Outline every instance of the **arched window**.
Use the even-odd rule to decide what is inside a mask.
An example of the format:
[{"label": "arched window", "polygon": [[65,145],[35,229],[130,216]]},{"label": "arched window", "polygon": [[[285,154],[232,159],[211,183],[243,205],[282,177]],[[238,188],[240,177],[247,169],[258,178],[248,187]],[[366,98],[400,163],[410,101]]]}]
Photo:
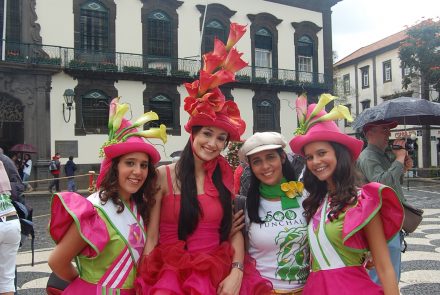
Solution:
[{"label": "arched window", "polygon": [[272,65],[272,37],[269,31],[263,28],[256,32],[255,41],[255,66],[259,67],[263,67],[270,68]]},{"label": "arched window", "polygon": [[274,131],[278,128],[275,128],[275,108],[272,102],[268,100],[262,100],[256,104],[256,117],[255,115],[256,121],[253,123],[255,124],[254,131],[257,132],[270,131]]},{"label": "arched window", "polygon": [[82,118],[84,130],[88,133],[95,133],[104,134],[108,132],[108,117],[109,109],[110,97],[98,90],[94,90],[87,93],[81,98],[82,102]]},{"label": "arched window", "polygon": [[157,127],[161,124],[163,124],[169,129],[174,127],[174,119],[173,114],[174,116],[173,105],[172,100],[167,97],[163,95],[158,95],[150,99],[150,110],[155,112],[159,115],[159,120],[151,122],[151,126],[153,126]]},{"label": "arched window", "polygon": [[109,10],[98,1],[89,1],[81,5],[80,14],[80,50],[87,52],[105,52],[109,50]]},{"label": "arched window", "polygon": [[147,34],[147,49],[148,55],[163,57],[171,57],[171,47],[172,43],[171,32],[171,22],[169,17],[165,13],[158,11],[154,11],[148,15]]},{"label": "arched window", "polygon": [[300,81],[312,82],[313,76],[312,71],[313,73],[313,51],[314,51],[312,39],[306,35],[302,35],[298,40],[297,47],[298,65],[299,77]]},{"label": "arched window", "polygon": [[205,26],[203,34],[204,42],[204,51],[205,53],[213,50],[214,46],[214,38],[216,37],[225,43],[227,41],[226,30],[224,25],[218,21],[216,20],[212,20],[206,25]]}]

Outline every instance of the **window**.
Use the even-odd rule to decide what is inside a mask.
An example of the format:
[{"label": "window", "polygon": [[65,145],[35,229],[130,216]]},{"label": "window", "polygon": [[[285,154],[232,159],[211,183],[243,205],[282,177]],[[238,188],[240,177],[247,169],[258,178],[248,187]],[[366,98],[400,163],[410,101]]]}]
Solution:
[{"label": "window", "polygon": [[372,101],[368,100],[363,100],[365,101],[361,101],[362,110],[364,110],[370,108],[370,102]]},{"label": "window", "polygon": [[204,47],[205,51],[203,52],[208,52],[213,50],[214,48],[214,41],[215,37],[216,37],[226,44],[226,32],[225,28],[219,21],[215,20],[213,20],[206,25],[204,29],[203,36],[204,34]]},{"label": "window", "polygon": [[95,1],[89,1],[81,6],[80,15],[80,49],[85,52],[105,52],[109,50],[109,14],[107,8]]},{"label": "window", "polygon": [[313,43],[312,39],[305,35],[300,37],[298,41],[297,51],[298,53],[298,62],[299,80],[301,81],[312,82],[313,76],[312,74],[313,70]]},{"label": "window", "polygon": [[82,98],[82,113],[83,127],[87,133],[91,133],[104,134],[108,132],[108,117],[109,109],[110,97],[100,91],[92,91],[85,94]]},{"label": "window", "polygon": [[259,132],[268,131],[272,131],[276,130],[275,125],[275,109],[273,103],[267,100],[263,100],[256,104],[256,121],[254,122],[255,126],[254,129]]},{"label": "window", "polygon": [[173,108],[173,104],[171,100],[167,97],[163,95],[157,95],[150,100],[150,104],[149,106],[152,111],[156,112],[159,117],[159,120],[150,122],[150,126],[159,127],[163,123],[168,129],[172,129],[174,127]]},{"label": "window", "polygon": [[350,93],[350,76],[351,75],[347,74],[343,76],[343,88],[344,94],[349,95]]},{"label": "window", "polygon": [[392,79],[391,62],[391,60],[390,60],[383,62],[383,81],[386,82],[390,82]]},{"label": "window", "polygon": [[402,75],[405,77],[409,76],[411,73],[411,68],[409,67],[404,67],[402,70]]},{"label": "window", "polygon": [[163,57],[171,57],[171,22],[168,16],[161,12],[155,11],[148,16],[147,34],[147,49],[148,55],[158,56]]},{"label": "window", "polygon": [[369,86],[369,68],[368,66],[366,67],[360,68],[361,72],[362,84],[362,88],[368,88]]},{"label": "window", "polygon": [[[345,118],[344,121],[344,127],[349,127],[351,125],[350,122],[348,122]],[[347,107],[351,114],[351,104],[346,104],[345,106]]]},{"label": "window", "polygon": [[269,31],[265,29],[261,29],[256,32],[255,37],[255,66],[256,76],[259,77],[272,78],[271,72],[272,62],[272,37]]}]

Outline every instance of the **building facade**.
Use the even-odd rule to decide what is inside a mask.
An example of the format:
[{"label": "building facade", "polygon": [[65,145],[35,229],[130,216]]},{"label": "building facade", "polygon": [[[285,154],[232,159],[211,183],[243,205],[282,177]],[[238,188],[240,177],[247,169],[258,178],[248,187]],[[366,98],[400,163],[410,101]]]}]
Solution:
[{"label": "building facade", "polygon": [[[247,32],[237,46],[249,66],[239,72],[235,82],[222,87],[225,97],[237,103],[247,124],[245,138],[257,131],[279,131],[287,138],[291,138],[296,127],[296,116],[293,106],[297,96],[305,90],[311,99],[332,89],[331,7],[341,0],[250,0],[240,1],[112,0],[0,0],[2,31],[2,59],[0,63],[0,145],[6,150],[16,143],[25,143],[37,146],[35,179],[47,177],[47,163],[54,152],[59,152],[64,163],[71,154],[82,171],[97,170],[100,162],[99,149],[107,136],[108,104],[113,97],[122,96],[121,101],[131,103],[132,119],[149,110],[157,112],[161,120],[150,125],[163,123],[167,126],[168,142],[165,146],[155,142],[164,162],[171,161],[170,153],[182,149],[189,138],[183,127],[189,117],[182,107],[186,92],[183,83],[194,81],[201,66],[201,55],[212,50],[214,37],[227,41],[230,23],[247,24]],[[65,101],[64,94],[73,94],[73,102]]]},{"label": "building facade", "polygon": [[[421,88],[420,81],[413,80],[407,89],[402,88],[402,79],[409,74],[409,69],[402,69],[400,65],[399,52],[399,47],[401,43],[406,37],[405,31],[401,31],[376,42],[361,48],[334,64],[334,91],[339,97],[339,103],[343,104],[349,107],[354,117],[366,109],[378,105],[384,101],[402,96],[421,98]],[[392,131],[391,139],[402,138],[407,138],[409,142],[415,146],[413,154],[415,161],[415,168],[423,168],[422,139],[422,126],[400,125]],[[431,126],[429,141],[431,146],[430,161],[432,166],[437,166],[438,162],[440,135],[440,126]],[[432,87],[430,87],[430,100],[438,100],[440,94]],[[351,134],[356,133],[346,121],[343,127],[346,133]]]}]

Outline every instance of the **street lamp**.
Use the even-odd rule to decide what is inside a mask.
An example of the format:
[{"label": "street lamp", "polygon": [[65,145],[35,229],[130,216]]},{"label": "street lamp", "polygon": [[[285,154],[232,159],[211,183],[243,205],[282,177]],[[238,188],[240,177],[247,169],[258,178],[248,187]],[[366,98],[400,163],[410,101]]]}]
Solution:
[{"label": "street lamp", "polygon": [[[74,90],[70,89],[66,89],[63,95],[65,103],[63,103],[63,117],[65,122],[67,123],[70,121],[71,115],[71,111],[73,108],[73,104],[75,95]],[[66,110],[67,108],[68,112],[68,117],[66,120],[66,114],[65,116]]]}]

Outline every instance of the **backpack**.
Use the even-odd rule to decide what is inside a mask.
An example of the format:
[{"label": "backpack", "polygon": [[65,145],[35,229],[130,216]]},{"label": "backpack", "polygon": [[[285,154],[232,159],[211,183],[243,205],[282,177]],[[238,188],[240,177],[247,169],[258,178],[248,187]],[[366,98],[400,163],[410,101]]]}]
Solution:
[{"label": "backpack", "polygon": [[[32,266],[34,266],[34,242],[35,238],[34,225],[32,221],[33,210],[34,209],[20,202],[16,201],[12,201],[12,205],[13,204],[15,208],[20,221],[21,229],[21,234],[26,236],[27,237],[31,236],[31,241],[32,261]],[[21,247],[21,242],[20,245]]]},{"label": "backpack", "polygon": [[58,170],[58,168],[55,160],[51,160],[49,166],[49,170],[51,171]]}]

